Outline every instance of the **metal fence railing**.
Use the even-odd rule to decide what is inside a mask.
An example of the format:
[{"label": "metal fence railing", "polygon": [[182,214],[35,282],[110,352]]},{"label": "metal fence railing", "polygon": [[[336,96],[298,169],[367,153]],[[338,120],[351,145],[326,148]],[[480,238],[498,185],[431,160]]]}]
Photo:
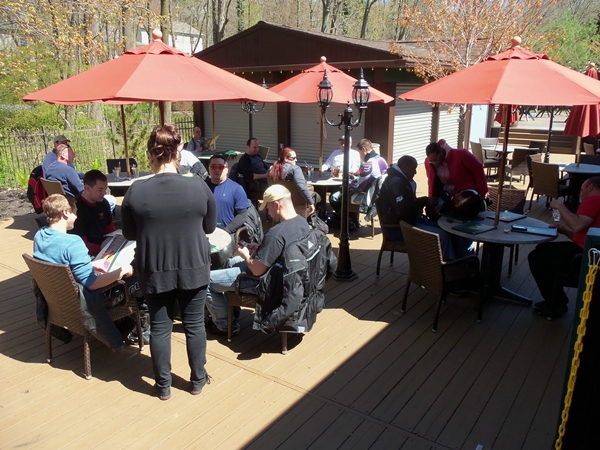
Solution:
[{"label": "metal fence railing", "polygon": [[[115,134],[114,127],[109,126],[90,129],[72,130],[67,131],[42,128],[38,133],[13,131],[4,132],[0,134],[0,189],[25,187],[31,170],[41,164],[47,152],[53,150],[53,138],[59,134],[65,134],[69,139],[76,154],[75,165],[78,171],[84,172],[91,169],[106,171],[106,159],[124,157],[124,150],[122,144],[116,144],[111,137]],[[174,121],[184,140],[189,140],[193,134],[193,119],[186,117],[175,117]]]}]

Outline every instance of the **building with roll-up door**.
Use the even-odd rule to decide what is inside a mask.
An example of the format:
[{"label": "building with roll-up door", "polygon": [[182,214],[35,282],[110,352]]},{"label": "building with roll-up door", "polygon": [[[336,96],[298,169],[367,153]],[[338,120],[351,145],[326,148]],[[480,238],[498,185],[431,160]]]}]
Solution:
[{"label": "building with roll-up door", "polygon": [[[370,85],[394,97],[395,101],[387,104],[370,103],[360,126],[351,131],[354,145],[364,136],[380,146],[380,153],[389,162],[395,162],[401,155],[411,154],[420,162],[425,158],[425,148],[435,135],[434,110],[431,104],[399,100],[398,95],[422,85],[423,81],[413,73],[415,58],[393,54],[390,50],[392,41],[375,41],[334,35],[264,22],[259,23],[196,54],[201,59],[259,84],[264,80],[268,86],[273,86],[296,75],[304,69],[317,65],[321,56],[325,56],[329,64],[358,79],[362,67],[365,78]],[[281,145],[293,147],[297,151],[300,165],[303,161],[313,164],[318,163],[320,140],[320,113],[316,100],[317,87],[315,85],[315,104],[295,104],[291,103],[267,104],[261,112],[253,115],[253,133],[263,145],[275,149]],[[249,133],[248,116],[238,103],[221,103],[199,102],[194,105],[195,121],[211,137],[214,117],[215,131],[218,136],[218,150],[244,150]],[[456,146],[458,138],[458,107],[448,114],[443,104],[439,116],[439,138],[445,138],[451,146]],[[334,127],[325,126],[323,153],[325,159],[336,148],[343,132]],[[424,52],[414,42],[395,42],[408,54],[418,55]],[[345,106],[333,103],[328,110],[328,118],[336,123]],[[476,109],[487,118],[487,107]],[[276,151],[270,151],[269,159],[276,158]]]}]

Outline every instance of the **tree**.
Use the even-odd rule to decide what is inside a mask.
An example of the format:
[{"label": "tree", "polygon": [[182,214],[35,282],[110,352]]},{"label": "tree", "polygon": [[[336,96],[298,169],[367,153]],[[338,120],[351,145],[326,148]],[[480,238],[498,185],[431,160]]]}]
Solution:
[{"label": "tree", "polygon": [[377,2],[377,0],[366,0],[365,5],[363,19],[360,37],[365,39],[366,35],[367,27],[368,22],[369,14],[373,5],[373,4]]},{"label": "tree", "polygon": [[[400,44],[392,44],[391,52],[413,57],[415,64],[414,72],[420,77],[427,81],[441,78],[451,73],[478,63],[487,57],[507,48],[513,36],[534,33],[544,21],[548,13],[560,0],[423,0],[407,10],[405,15],[400,19],[403,26],[411,30],[411,37],[418,39],[418,44],[425,52],[418,55],[413,51],[405,51]],[[464,140],[464,108],[461,104],[459,144]]]},{"label": "tree", "polygon": [[230,5],[232,0],[212,0],[212,17],[213,39],[213,44],[217,43],[224,39],[225,35],[225,27],[229,21],[228,17]]}]

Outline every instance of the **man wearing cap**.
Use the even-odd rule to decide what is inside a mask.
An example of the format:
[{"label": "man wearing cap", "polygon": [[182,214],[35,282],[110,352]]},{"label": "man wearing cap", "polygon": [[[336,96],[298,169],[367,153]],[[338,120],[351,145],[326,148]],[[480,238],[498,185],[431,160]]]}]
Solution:
[{"label": "man wearing cap", "polygon": [[44,174],[46,179],[53,181],[60,181],[66,194],[74,199],[82,192],[84,191],[84,186],[76,171],[72,165],[75,156],[71,147],[65,144],[59,144],[56,149],[56,161],[50,164]]},{"label": "man wearing cap", "polygon": [[[343,169],[344,152],[345,140],[345,136],[342,136],[339,140],[340,148],[333,151],[322,167],[322,171],[326,171],[331,169],[335,167],[339,167],[341,172]],[[360,155],[358,151],[352,149],[352,136],[349,137],[350,154],[349,169],[349,173],[353,173],[357,172],[361,164],[361,159]]]},{"label": "man wearing cap", "polygon": [[[63,135],[58,135],[54,138],[53,143],[54,147],[50,152],[46,154],[42,164],[42,169],[45,178],[47,178],[45,175],[47,170],[50,165],[57,160],[56,149],[61,145],[65,145],[70,146],[70,141]],[[83,174],[78,173],[78,177],[83,178]],[[75,169],[73,162],[68,163]]]},{"label": "man wearing cap", "polygon": [[[277,260],[281,256],[288,245],[295,242],[308,235],[310,229],[307,221],[302,217],[296,214],[291,198],[290,192],[283,185],[272,185],[264,192],[263,201],[259,210],[267,209],[276,224],[265,235],[261,244],[242,244],[235,252],[245,260],[233,268],[211,271],[211,275],[206,304],[213,320],[209,325],[214,333],[227,334],[227,302],[224,292],[235,290],[235,282],[239,274],[243,272],[250,273],[256,276],[262,276]],[[241,290],[252,290],[258,286],[258,282],[254,280],[243,280],[241,286]],[[239,332],[240,327],[238,322],[234,320],[232,332],[233,336]]]}]

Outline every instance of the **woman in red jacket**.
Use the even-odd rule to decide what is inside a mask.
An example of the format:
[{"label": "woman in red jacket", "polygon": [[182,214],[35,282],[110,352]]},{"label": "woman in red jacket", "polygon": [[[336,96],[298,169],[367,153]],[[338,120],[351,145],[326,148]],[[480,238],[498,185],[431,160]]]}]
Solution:
[{"label": "woman in red jacket", "polygon": [[488,189],[487,182],[482,163],[470,152],[465,149],[452,149],[443,139],[437,143],[430,143],[426,149],[427,161],[425,165],[428,181],[428,196],[437,198],[442,197],[445,190],[451,199],[454,194],[467,190],[474,190],[483,198],[487,197]]}]

